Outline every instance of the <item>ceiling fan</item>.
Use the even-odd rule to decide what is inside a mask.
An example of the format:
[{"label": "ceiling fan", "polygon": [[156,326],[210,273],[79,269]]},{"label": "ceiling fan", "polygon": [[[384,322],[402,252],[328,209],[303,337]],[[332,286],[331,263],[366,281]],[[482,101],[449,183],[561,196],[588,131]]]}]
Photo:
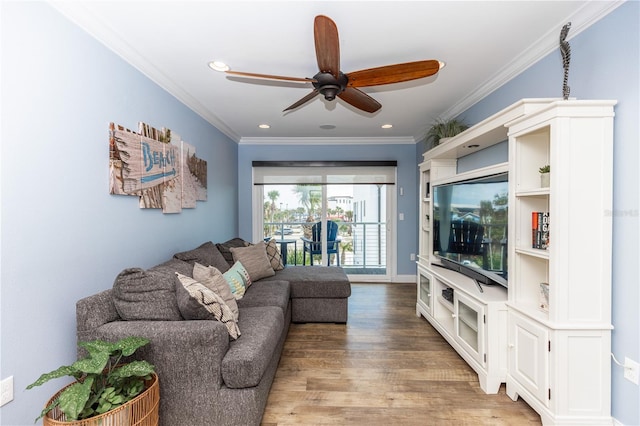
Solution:
[{"label": "ceiling fan", "polygon": [[314,21],[314,36],[317,61],[319,72],[312,78],[301,78],[243,72],[227,70],[226,74],[249,77],[310,83],[314,86],[313,91],[290,106],[286,108],[283,112],[295,109],[321,94],[329,101],[333,101],[336,96],[355,107],[366,112],[373,113],[381,109],[381,104],[358,88],[363,87],[403,82],[431,76],[437,73],[441,67],[438,60],[425,60],[384,66],[357,71],[346,74],[340,71],[340,57],[338,31],[334,21],[323,15],[317,15]]}]

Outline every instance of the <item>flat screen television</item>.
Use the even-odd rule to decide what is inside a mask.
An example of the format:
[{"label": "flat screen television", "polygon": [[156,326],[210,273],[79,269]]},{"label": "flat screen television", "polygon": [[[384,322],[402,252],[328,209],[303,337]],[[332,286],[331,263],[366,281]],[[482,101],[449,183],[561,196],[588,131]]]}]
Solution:
[{"label": "flat screen television", "polygon": [[433,216],[433,253],[440,262],[440,266],[452,269],[470,277],[482,284],[508,286],[507,254],[508,250],[507,232],[508,228],[508,173],[499,174],[432,186]]}]

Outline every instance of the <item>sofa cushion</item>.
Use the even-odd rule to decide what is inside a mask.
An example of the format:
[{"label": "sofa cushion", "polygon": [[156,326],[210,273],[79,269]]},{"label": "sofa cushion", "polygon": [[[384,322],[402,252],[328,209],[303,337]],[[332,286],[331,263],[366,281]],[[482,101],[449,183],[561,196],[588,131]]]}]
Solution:
[{"label": "sofa cushion", "polygon": [[259,281],[253,283],[246,292],[242,299],[237,302],[241,310],[249,307],[270,306],[275,306],[281,308],[284,314],[286,312],[289,304],[290,294],[290,284],[286,281]]},{"label": "sofa cushion", "polygon": [[258,243],[247,247],[236,247],[229,249],[232,253],[235,262],[241,262],[248,273],[252,282],[256,281],[263,278],[275,275],[275,272],[271,265],[266,253],[266,245],[262,240]]},{"label": "sofa cushion", "polygon": [[244,388],[257,386],[264,374],[284,332],[284,315],[281,309],[276,307],[250,307],[242,310],[239,326],[243,331],[242,337],[230,343],[229,348],[222,361],[222,377],[226,386],[230,388]]},{"label": "sofa cushion", "polygon": [[229,307],[233,313],[235,320],[238,321],[239,314],[238,305],[229,285],[220,271],[212,266],[205,266],[195,262],[193,269],[193,278],[215,293],[220,296]]},{"label": "sofa cushion", "polygon": [[233,256],[230,250],[233,247],[246,247],[252,244],[240,238],[234,238],[222,243],[217,243],[216,246],[230,267],[234,264]]},{"label": "sofa cushion", "polygon": [[187,251],[174,254],[174,258],[187,262],[192,265],[196,263],[206,266],[213,266],[224,273],[229,269],[229,265],[224,257],[213,243],[209,241],[192,250]]},{"label": "sofa cushion", "polygon": [[251,281],[250,277],[241,262],[236,262],[230,269],[223,274],[223,276],[227,282],[236,300],[240,300],[244,295],[247,288],[251,285]]},{"label": "sofa cushion", "polygon": [[291,298],[345,298],[351,296],[351,287],[347,276],[344,272],[342,268],[337,267],[319,266],[287,266],[284,270],[280,271],[273,277],[264,278],[262,281],[283,280],[289,281],[291,286]]},{"label": "sofa cushion", "polygon": [[284,269],[284,265],[281,253],[278,247],[278,245],[275,239],[270,239],[266,245],[266,250],[267,256],[274,271],[278,271]]},{"label": "sofa cushion", "polygon": [[178,306],[183,317],[188,320],[216,320],[223,323],[232,339],[237,339],[241,334],[237,323],[231,310],[221,297],[193,278],[177,273],[176,274],[176,291]]},{"label": "sofa cushion", "polygon": [[175,272],[179,272],[184,275],[192,277],[193,266],[189,263],[175,258],[171,258],[173,259],[168,260],[149,269],[151,271],[155,271],[165,273],[167,276],[167,280],[174,281],[173,277]]},{"label": "sofa cushion", "polygon": [[167,321],[176,321],[183,320],[178,306],[175,291],[175,279],[173,273],[168,273],[161,270],[134,268],[129,268],[122,271],[115,279],[112,294],[115,307],[120,317],[124,320],[144,320]]}]

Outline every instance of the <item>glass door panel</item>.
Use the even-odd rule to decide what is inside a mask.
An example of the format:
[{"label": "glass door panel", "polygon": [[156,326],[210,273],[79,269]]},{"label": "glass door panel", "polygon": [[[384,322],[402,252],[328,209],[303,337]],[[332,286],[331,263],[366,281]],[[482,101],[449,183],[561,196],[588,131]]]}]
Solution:
[{"label": "glass door panel", "polygon": [[469,352],[473,354],[477,361],[484,364],[484,344],[483,327],[484,311],[482,306],[460,295],[456,295],[455,305],[456,315],[455,327],[457,340],[465,346]]},{"label": "glass door panel", "polygon": [[349,185],[262,185],[263,221],[262,238],[282,240],[280,247],[287,246],[287,264],[301,265],[304,259],[306,265],[311,264],[309,252],[303,255],[304,242],[303,238],[312,239],[312,228],[315,223],[331,220],[338,224],[337,241],[337,253],[314,255],[314,265],[327,265],[327,258],[332,265],[340,264],[348,275],[375,275],[379,277],[388,276],[387,263],[388,248],[387,223],[387,185]]},{"label": "glass door panel", "polygon": [[425,306],[428,312],[431,312],[431,298],[432,290],[431,277],[424,274],[425,273],[419,272],[419,287],[418,296],[423,305]]}]

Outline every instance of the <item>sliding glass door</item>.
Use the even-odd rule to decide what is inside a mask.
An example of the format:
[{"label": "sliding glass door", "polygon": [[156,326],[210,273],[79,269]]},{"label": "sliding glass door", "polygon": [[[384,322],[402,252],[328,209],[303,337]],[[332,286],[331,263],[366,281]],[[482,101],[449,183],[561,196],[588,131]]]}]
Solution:
[{"label": "sliding glass door", "polygon": [[[385,184],[372,185],[368,184],[356,185],[266,185],[256,186],[257,198],[261,200],[262,211],[253,213],[261,216],[261,238],[269,239],[274,238],[280,243],[281,250],[287,253],[287,265],[310,265],[312,254],[304,253],[305,241],[313,240],[313,225],[321,222],[321,228],[327,229],[326,221],[334,221],[337,225],[336,243],[321,244],[316,247],[335,249],[336,253],[322,253],[313,255],[313,265],[341,265],[349,275],[375,275],[380,280],[388,276],[389,253],[388,244],[390,240],[388,236],[389,225],[387,221],[389,207],[387,203],[389,186]],[[322,233],[323,241],[327,238],[326,233]]]},{"label": "sliding glass door", "polygon": [[[288,163],[279,166],[272,163],[256,165],[254,161],[254,239],[276,239],[285,257],[287,265],[341,265],[352,280],[389,281],[395,270],[393,254],[395,245],[393,234],[396,225],[388,219],[395,217],[395,165],[366,163],[350,162],[349,167],[341,166],[335,162],[328,165]],[[335,222],[337,229],[336,236],[331,235],[329,221]],[[314,225],[321,230],[314,235]],[[310,244],[319,238],[320,244]],[[327,228],[330,234],[327,245]],[[314,251],[304,250],[305,246]]]}]

